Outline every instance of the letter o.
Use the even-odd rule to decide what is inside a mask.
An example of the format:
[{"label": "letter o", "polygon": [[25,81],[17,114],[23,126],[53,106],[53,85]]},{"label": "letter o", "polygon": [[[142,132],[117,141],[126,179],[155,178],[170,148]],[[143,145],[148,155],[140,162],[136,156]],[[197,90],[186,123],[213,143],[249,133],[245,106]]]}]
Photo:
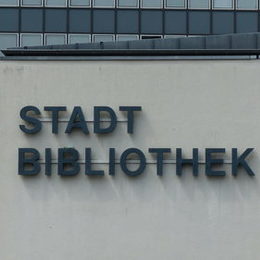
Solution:
[{"label": "letter o", "polygon": [[[120,164],[122,171],[126,174],[130,176],[137,176],[141,174],[142,174],[146,167],[146,158],[144,154],[141,150],[134,148],[130,148],[126,150],[125,150],[121,156],[120,160]],[[138,155],[140,161],[139,166],[136,170],[132,171],[133,170],[129,170],[128,166],[127,168],[127,158],[130,154],[134,154]]]}]

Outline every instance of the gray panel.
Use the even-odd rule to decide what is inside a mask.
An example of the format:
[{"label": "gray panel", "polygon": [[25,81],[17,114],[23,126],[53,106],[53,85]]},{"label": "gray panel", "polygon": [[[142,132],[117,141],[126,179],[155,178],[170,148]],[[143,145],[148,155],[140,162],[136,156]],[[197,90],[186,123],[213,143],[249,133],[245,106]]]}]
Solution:
[{"label": "gray panel", "polygon": [[233,12],[225,12],[219,11],[221,12],[213,12],[212,23],[213,21],[213,34],[220,34],[233,33],[234,31],[234,16]]},{"label": "gray panel", "polygon": [[17,32],[18,30],[18,22],[19,20],[18,15],[19,17],[18,9],[4,8],[2,9],[0,9],[0,31],[3,32]]},{"label": "gray panel", "polygon": [[141,33],[157,34],[161,34],[162,32],[163,27],[162,18],[162,13],[163,12],[155,10],[157,11],[142,11],[141,14]]},{"label": "gray panel", "polygon": [[165,33],[168,34],[186,34],[187,32],[187,12],[185,11],[166,11],[165,14]]},{"label": "gray panel", "polygon": [[67,27],[66,24],[66,18],[67,14],[66,10],[58,9],[46,9],[46,15],[45,28],[46,32],[66,32]]},{"label": "gray panel", "polygon": [[257,32],[258,30],[258,13],[256,12],[237,12],[236,15],[236,29],[238,33],[251,32]]},{"label": "gray panel", "polygon": [[94,10],[93,13],[93,29],[94,33],[114,33],[115,29],[115,12],[112,10]]},{"label": "gray panel", "polygon": [[257,38],[255,34],[234,34],[230,37],[232,37],[232,49],[253,49],[257,48]]},{"label": "gray panel", "polygon": [[180,45],[180,49],[204,49],[205,47],[205,37],[184,37],[186,38],[181,38],[179,39]]},{"label": "gray panel", "polygon": [[70,32],[81,33],[86,33],[90,32],[91,28],[91,12],[90,10],[76,9],[70,9],[69,14],[69,30]]},{"label": "gray panel", "polygon": [[189,33],[192,34],[209,34],[210,32],[210,14],[209,12],[197,11],[190,11],[189,14]]},{"label": "gray panel", "polygon": [[43,28],[43,10],[41,9],[22,9],[21,12],[21,31],[24,32],[42,32]]},{"label": "gray panel", "polygon": [[230,49],[231,47],[231,39],[230,35],[222,35],[218,36],[212,36],[206,37],[206,49]]},{"label": "gray panel", "polygon": [[139,13],[138,11],[130,10],[118,10],[117,15],[117,33],[138,33],[139,25]]}]

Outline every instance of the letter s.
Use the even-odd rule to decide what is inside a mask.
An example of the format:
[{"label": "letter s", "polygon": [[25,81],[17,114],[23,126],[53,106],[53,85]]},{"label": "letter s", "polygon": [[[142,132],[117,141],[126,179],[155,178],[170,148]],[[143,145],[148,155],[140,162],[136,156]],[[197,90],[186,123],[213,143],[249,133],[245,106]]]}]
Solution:
[{"label": "letter s", "polygon": [[26,128],[26,126],[25,125],[21,125],[19,126],[21,130],[25,133],[30,134],[35,134],[39,132],[41,130],[42,126],[41,121],[38,119],[34,117],[28,116],[27,115],[28,112],[33,112],[37,115],[39,115],[41,114],[40,110],[36,107],[32,106],[27,106],[23,108],[22,108],[20,112],[20,116],[23,120],[32,125],[33,125],[33,128]]}]

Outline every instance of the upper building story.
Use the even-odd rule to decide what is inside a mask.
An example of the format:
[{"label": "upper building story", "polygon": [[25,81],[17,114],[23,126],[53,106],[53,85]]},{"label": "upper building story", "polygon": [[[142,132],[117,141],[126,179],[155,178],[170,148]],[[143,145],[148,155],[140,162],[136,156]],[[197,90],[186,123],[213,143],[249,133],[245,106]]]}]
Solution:
[{"label": "upper building story", "polygon": [[118,41],[144,39],[151,38],[167,38],[183,36],[191,36],[233,33],[256,32],[260,32],[259,0],[0,0],[0,49],[4,49],[10,47],[18,47],[38,45],[67,44],[94,42]]}]

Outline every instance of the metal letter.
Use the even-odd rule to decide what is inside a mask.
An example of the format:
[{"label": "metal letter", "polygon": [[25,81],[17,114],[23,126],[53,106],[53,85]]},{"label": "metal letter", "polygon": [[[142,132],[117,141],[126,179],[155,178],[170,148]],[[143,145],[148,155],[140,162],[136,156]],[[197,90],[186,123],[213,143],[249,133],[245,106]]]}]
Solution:
[{"label": "metal letter", "polygon": [[126,111],[127,113],[128,120],[127,129],[127,133],[132,134],[133,134],[134,122],[134,112],[137,111],[141,111],[142,109],[142,107],[140,106],[120,106],[119,109],[121,111]]},{"label": "metal letter", "polygon": [[36,107],[32,106],[27,106],[23,108],[22,108],[20,112],[20,117],[25,121],[34,126],[33,128],[29,129],[22,125],[19,126],[21,130],[25,133],[30,134],[34,134],[38,133],[41,129],[42,128],[41,121],[38,119],[34,117],[28,116],[27,115],[28,112],[33,112],[37,115],[39,115],[41,114],[40,110]]},{"label": "metal letter", "polygon": [[253,148],[247,148],[244,152],[243,154],[238,157],[238,153],[236,148],[233,148],[232,151],[232,174],[233,176],[237,176],[237,172],[240,165],[241,166],[244,168],[248,175],[253,176],[255,176],[254,172],[252,170],[249,166],[247,162],[245,160],[248,155],[255,149]]},{"label": "metal letter", "polygon": [[[20,148],[18,149],[19,153],[18,174],[20,175],[27,176],[33,176],[39,174],[41,169],[39,162],[40,156],[39,152],[35,149],[31,148]],[[26,166],[30,165],[32,169],[28,170],[30,169],[25,170]],[[27,154],[31,154],[31,156],[29,158],[25,155]]]}]

